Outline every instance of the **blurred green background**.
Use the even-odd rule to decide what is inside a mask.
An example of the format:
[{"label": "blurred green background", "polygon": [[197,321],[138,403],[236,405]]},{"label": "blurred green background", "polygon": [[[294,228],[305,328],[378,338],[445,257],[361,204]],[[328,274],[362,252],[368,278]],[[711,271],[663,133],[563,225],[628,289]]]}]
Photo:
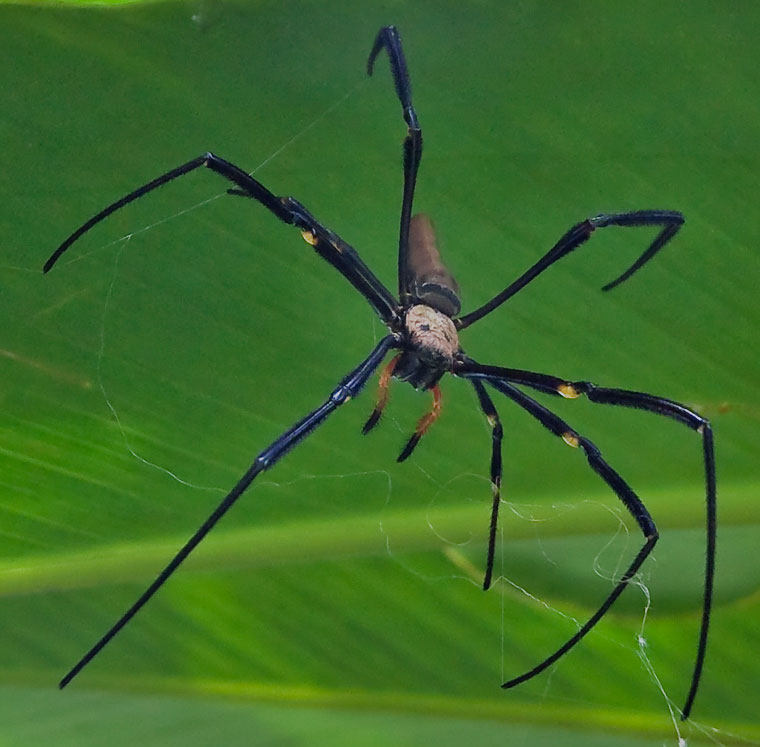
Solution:
[{"label": "blurred green background", "polygon": [[598,291],[646,248],[653,231],[607,229],[461,338],[477,360],[661,394],[689,404],[714,421],[719,473],[720,527],[716,606],[703,685],[682,738],[730,743],[760,739],[757,711],[760,645],[757,350],[759,261],[756,198],[760,143],[759,9],[756,3],[483,2],[369,3],[196,2],[105,8],[0,6],[3,165],[0,217],[0,532],[0,744],[365,744],[658,745],[678,742],[666,697],[681,706],[689,685],[698,629],[705,539],[700,442],[686,427],[646,414],[550,399],[559,413],[598,444],[650,507],[663,537],[639,579],[592,634],[544,675],[505,693],[498,684],[538,663],[590,615],[642,542],[636,527],[582,459],[504,399],[496,399],[505,427],[505,490],[495,588],[480,592],[488,522],[490,434],[470,386],[451,377],[444,381],[445,412],[408,463],[394,460],[429,399],[397,383],[381,427],[364,439],[359,431],[373,404],[375,384],[256,484],[157,597],[62,694],[54,684],[139,593],[267,443],[318,403],[384,332],[364,300],[299,238],[253,202],[222,196],[226,185],[209,171],[197,172],[126,209],[90,233],[44,278],[40,267],[59,242],[88,217],[135,187],[209,149],[252,171],[276,193],[294,195],[355,247],[393,290],[404,128],[385,57],[370,81],[362,71],[376,31],[389,22],[401,28],[426,144],[416,206],[434,216],[445,258],[462,287],[465,311],[487,300],[540,256],[572,223],[599,212],[662,207],[684,211],[688,224],[656,261],[610,295]]}]

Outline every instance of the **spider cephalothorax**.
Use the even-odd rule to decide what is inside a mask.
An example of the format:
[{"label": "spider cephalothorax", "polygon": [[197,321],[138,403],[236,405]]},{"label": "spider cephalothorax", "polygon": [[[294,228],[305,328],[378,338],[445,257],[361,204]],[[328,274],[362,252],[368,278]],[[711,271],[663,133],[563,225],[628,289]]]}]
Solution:
[{"label": "spider cephalothorax", "polygon": [[396,377],[411,384],[417,389],[428,389],[436,383],[444,373],[451,370],[459,347],[458,335],[454,324],[450,318],[433,307],[417,303],[406,311],[404,321],[408,347],[397,364],[394,373]]},{"label": "spider cephalothorax", "polygon": [[296,226],[317,254],[339,271],[370,305],[390,331],[358,366],[345,376],[321,405],[298,421],[258,455],[244,475],[141,596],[64,677],[59,686],[64,687],[147,602],[260,474],[273,466],[343,404],[357,395],[392,350],[399,351],[381,371],[377,404],[362,432],[368,433],[378,421],[386,403],[390,379],[394,376],[433,393],[433,409],[422,418],[397,460],[407,459],[442,409],[439,381],[447,371],[471,384],[492,431],[490,474],[493,494],[483,588],[491,585],[500,497],[502,425],[486,385],[532,416],[548,431],[584,453],[591,468],[622,502],[644,535],[644,544],[595,613],[559,648],[527,672],[502,684],[507,689],[539,674],[578,643],[604,615],[637,572],[659,538],[655,524],[643,501],[603,457],[598,448],[553,412],[523,391],[526,387],[544,394],[577,398],[584,395],[593,403],[634,408],[668,417],[696,431],[702,438],[707,516],[707,546],[702,617],[695,665],[682,717],[688,717],[699,683],[706,649],[713,587],[716,528],[716,493],[712,430],[707,420],[687,407],[662,397],[522,370],[478,364],[459,349],[458,332],[483,318],[529,284],[548,267],[583,244],[596,229],[612,226],[658,226],[660,230],[651,245],[626,272],[603,288],[607,291],[625,280],[647,262],[678,232],[685,218],[675,210],[650,210],[598,215],[577,223],[540,259],[490,301],[461,317],[458,284],[440,259],[431,222],[425,215],[411,216],[414,192],[422,151],[422,132],[412,103],[410,82],[399,35],[393,26],[379,30],[368,60],[369,75],[381,49],[389,55],[395,87],[408,129],[404,145],[404,175],[398,250],[398,297],[393,295],[346,242],[316,219],[296,198],[276,196],[240,167],[209,152],[176,167],[115,202],[84,223],[63,242],[43,266],[46,273],[69,246],[108,215],[157,188],[198,168],[207,167],[234,185],[228,192],[260,203],[282,222]]}]

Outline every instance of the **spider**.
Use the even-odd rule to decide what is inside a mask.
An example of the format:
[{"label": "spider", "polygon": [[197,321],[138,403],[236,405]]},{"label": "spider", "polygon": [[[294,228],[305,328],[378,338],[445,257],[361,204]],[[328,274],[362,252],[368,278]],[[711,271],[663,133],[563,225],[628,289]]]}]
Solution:
[{"label": "spider", "polygon": [[61,244],[43,266],[46,274],[73,243],[109,215],[157,188],[199,168],[209,168],[234,185],[227,193],[256,200],[284,223],[298,227],[304,240],[363,296],[389,330],[367,357],[345,376],[322,404],[297,422],[260,453],[233,488],[139,598],[59,682],[62,689],[83,669],[150,599],[260,474],[274,465],[364,387],[390,351],[397,351],[381,372],[376,406],[362,429],[365,435],[377,424],[387,402],[390,380],[395,378],[432,393],[432,409],[420,421],[397,459],[400,463],[409,457],[441,411],[440,379],[446,372],[470,382],[492,431],[490,474],[493,495],[483,589],[491,586],[500,497],[502,425],[488,388],[505,396],[569,446],[583,451],[590,467],[622,502],[643,533],[644,544],[596,612],[563,644],[532,669],[502,684],[508,689],[539,674],[575,646],[607,612],[642,565],[658,540],[658,531],[648,509],[626,481],[606,462],[597,446],[525,392],[524,388],[572,399],[584,396],[594,403],[640,409],[678,421],[701,435],[705,470],[707,545],[703,605],[696,660],[681,719],[688,719],[699,684],[705,656],[712,601],[716,536],[716,483],[712,427],[707,419],[680,403],[646,393],[599,386],[589,381],[571,381],[551,375],[478,363],[460,348],[459,334],[519,292],[551,265],[585,243],[595,230],[611,226],[655,226],[661,229],[651,245],[624,273],[603,287],[606,292],[629,278],[677,234],[685,219],[679,211],[653,209],[597,215],[577,223],[540,259],[490,301],[462,316],[458,284],[441,260],[431,220],[424,214],[412,215],[413,198],[422,152],[422,131],[412,101],[410,80],[398,30],[392,26],[379,29],[368,59],[367,71],[370,76],[379,52],[386,50],[407,130],[403,148],[403,183],[398,250],[398,298],[394,297],[349,244],[317,220],[296,198],[277,196],[236,165],[209,151],[167,172],[116,201],[85,222]]}]

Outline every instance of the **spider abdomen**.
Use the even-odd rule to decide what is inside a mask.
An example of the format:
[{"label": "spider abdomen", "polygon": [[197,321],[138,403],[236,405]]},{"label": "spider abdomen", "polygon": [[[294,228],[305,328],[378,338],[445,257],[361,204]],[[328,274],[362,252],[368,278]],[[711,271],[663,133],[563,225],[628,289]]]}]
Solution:
[{"label": "spider abdomen", "polygon": [[427,305],[417,304],[407,309],[404,318],[407,344],[394,370],[394,377],[408,382],[418,389],[427,389],[435,385],[444,373],[451,369],[457,352],[459,348],[458,335],[453,322],[447,315]]}]

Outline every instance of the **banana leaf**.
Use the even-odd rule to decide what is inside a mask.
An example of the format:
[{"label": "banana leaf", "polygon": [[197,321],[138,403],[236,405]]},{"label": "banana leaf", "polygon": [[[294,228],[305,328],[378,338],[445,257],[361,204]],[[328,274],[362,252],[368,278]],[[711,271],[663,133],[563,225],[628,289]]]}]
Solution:
[{"label": "banana leaf", "polygon": [[[758,226],[755,193],[760,164],[760,89],[754,3],[477,3],[200,2],[108,6],[48,4],[0,6],[3,153],[0,264],[0,509],[0,720],[5,744],[462,744],[649,745],[759,740],[760,504],[758,497]],[[607,228],[461,337],[462,345],[476,360],[661,395],[682,402],[713,421],[719,493],[718,574],[707,664],[691,722],[678,722],[695,657],[704,571],[704,480],[699,437],[673,420],[578,400],[540,399],[595,443],[644,500],[662,536],[641,574],[592,633],[547,672],[508,692],[499,685],[540,662],[593,613],[644,541],[635,522],[582,458],[504,398],[495,400],[503,423],[505,476],[494,589],[481,591],[490,509],[490,430],[469,384],[448,376],[443,382],[444,413],[405,464],[395,459],[431,398],[396,382],[382,423],[366,438],[359,431],[374,404],[375,382],[258,481],[147,606],[62,693],[55,684],[140,593],[268,443],[320,402],[386,331],[363,299],[289,228],[251,200],[226,195],[226,182],[202,168],[128,206],[89,232],[43,277],[43,262],[74,228],[125,193],[208,150],[235,162],[280,195],[293,195],[350,243],[394,291],[404,125],[385,57],[367,79],[365,61],[377,30],[390,22],[401,30],[425,142],[415,207],[434,218],[445,261],[460,283],[465,310],[483,304],[539,258],[573,224],[596,213],[658,208],[683,211],[687,224],[655,260],[615,291],[601,292],[652,241],[652,229]]]}]

